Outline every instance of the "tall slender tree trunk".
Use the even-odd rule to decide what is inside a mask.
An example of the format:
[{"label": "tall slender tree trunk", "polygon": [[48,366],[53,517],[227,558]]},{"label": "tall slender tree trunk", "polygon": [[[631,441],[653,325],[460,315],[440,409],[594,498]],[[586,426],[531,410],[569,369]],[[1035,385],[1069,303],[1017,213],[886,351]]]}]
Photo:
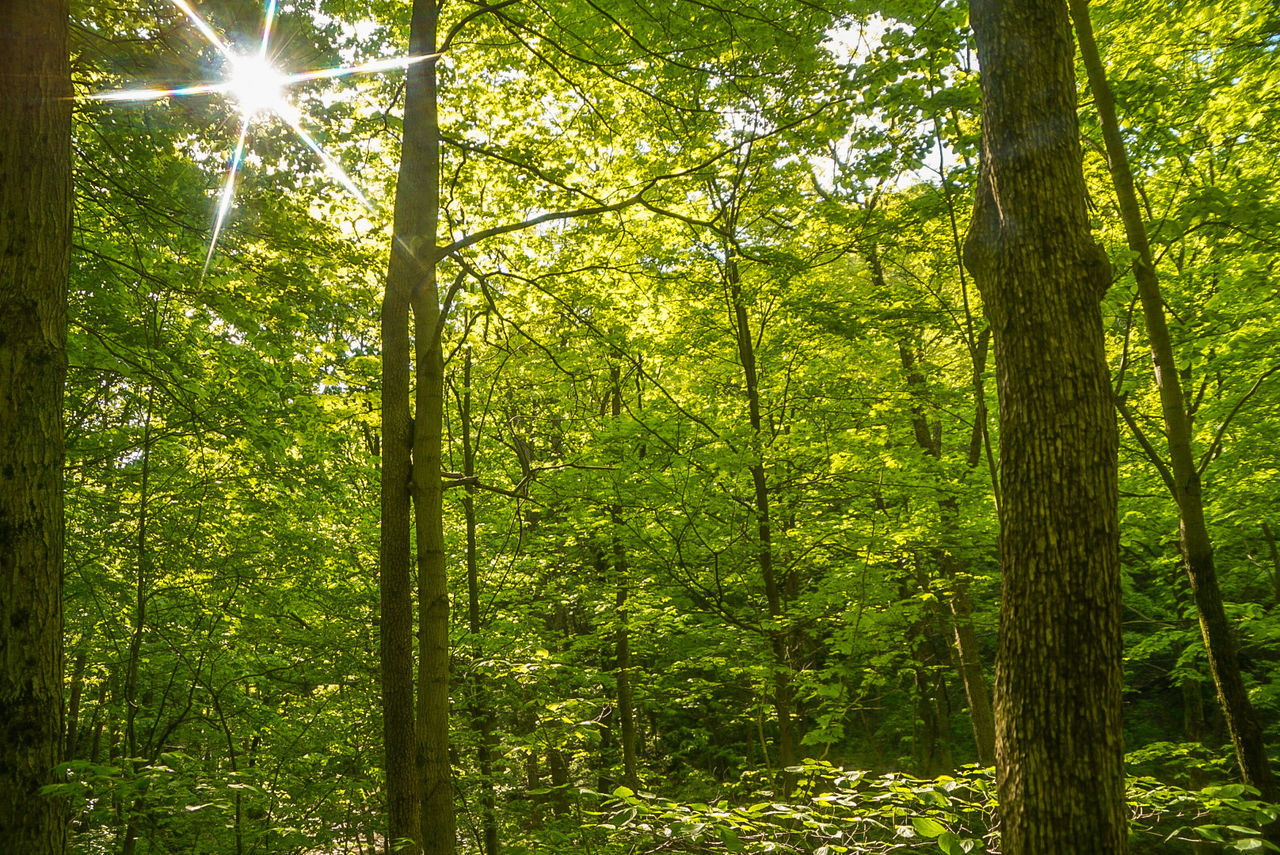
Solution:
[{"label": "tall slender tree trunk", "polygon": [[[995,726],[991,695],[982,665],[977,636],[974,629],[967,582],[963,578],[955,556],[942,547],[932,550],[933,561],[947,584],[947,599],[951,620],[959,674],[964,685],[979,762],[986,767],[995,763]],[[941,460],[940,434],[936,439],[922,410],[913,405],[913,432],[922,453]],[[916,366],[915,355],[905,343],[899,343],[900,357],[910,387],[917,390],[923,387],[924,379]],[[946,496],[938,502],[943,532],[955,531],[958,525],[959,507],[954,496]]]},{"label": "tall slender tree trunk", "polygon": [[[410,295],[413,314],[415,368],[415,408],[410,486],[413,501],[418,581],[418,663],[416,732],[422,819],[422,842],[424,855],[452,855],[457,847],[449,748],[449,597],[444,544],[442,461],[444,382],[441,311],[437,277],[440,162],[436,62],[434,57],[411,67],[406,96],[402,160],[397,195],[397,223],[403,212],[413,228],[396,229],[396,241],[407,240],[416,262]],[[410,35],[412,55],[435,55],[439,7],[435,0],[414,0]]]},{"label": "tall slender tree trunk", "polygon": [[[630,591],[630,582],[625,548],[621,540],[622,510],[620,503],[615,500],[610,506],[612,568],[616,590],[615,603],[615,662],[616,702],[619,715],[620,731],[619,737],[623,756],[623,784],[634,791],[639,789],[635,736],[634,703],[631,676],[630,632],[628,602]],[[615,363],[610,370],[611,392],[611,415],[615,422],[621,418],[622,410],[620,369]]]},{"label": "tall slender tree trunk", "polygon": [[[459,411],[463,451],[463,474],[466,481],[462,500],[466,532],[466,565],[468,596],[468,627],[473,641],[475,658],[480,656],[479,642],[483,629],[481,618],[477,549],[477,521],[475,505],[475,449],[472,437],[472,353],[467,349],[463,369],[463,389]],[[476,669],[471,716],[479,735],[476,756],[480,779],[481,825],[485,855],[498,855],[499,849],[495,785],[493,778],[493,759],[496,747],[495,720],[491,697],[485,674]]]},{"label": "tall slender tree trunk", "polygon": [[[773,702],[779,730],[778,753],[781,787],[784,795],[789,795],[794,776],[784,770],[796,763],[796,740],[792,709],[793,699],[792,668],[788,629],[782,625],[786,618],[781,589],[775,569],[768,487],[764,463],[764,432],[753,337],[745,304],[738,261],[731,240],[725,239],[725,277],[730,290],[739,359],[744,375],[752,436],[752,461],[751,468],[757,529],[757,561],[765,587],[766,603],[771,626],[768,633],[773,660]],[[736,215],[731,215],[731,230],[735,225]]]},{"label": "tall slender tree trunk", "polygon": [[[149,581],[152,573],[152,558],[148,538],[149,516],[150,459],[152,443],[152,420],[153,390],[148,390],[143,427],[143,437],[136,545],[136,574],[135,578],[133,624],[125,669],[124,700],[126,762],[132,773],[136,775],[141,754],[136,725],[139,710],[138,683],[143,638],[146,630]],[[142,806],[141,799],[135,798],[124,806],[125,817],[121,831],[121,855],[132,855],[136,850],[138,829],[137,818]]]},{"label": "tall slender tree trunk", "polygon": [[1163,302],[1142,215],[1106,75],[1093,34],[1086,0],[1070,0],[1070,9],[1102,129],[1110,169],[1129,248],[1135,253],[1134,272],[1145,321],[1168,445],[1172,492],[1180,513],[1180,547],[1197,608],[1212,677],[1244,782],[1257,788],[1265,800],[1274,802],[1280,799],[1259,726],[1242,679],[1232,627],[1226,617],[1217,578],[1212,544],[1205,519],[1200,477],[1192,452],[1192,423],[1186,407],[1165,315]]},{"label": "tall slender tree trunk", "polygon": [[67,292],[71,214],[70,126],[71,98],[67,40],[68,8],[66,0],[0,3],[0,237],[0,848],[26,855],[55,855],[65,850],[66,805],[60,800],[39,795],[40,787],[54,782],[54,768],[61,758],[63,734],[62,582],[64,542],[63,493],[64,432],[62,410],[66,371]]},{"label": "tall slender tree trunk", "polygon": [[64,757],[68,759],[76,759],[80,744],[80,714],[82,706],[84,675],[88,662],[88,655],[82,650],[76,654],[73,664],[67,709],[66,731],[64,742]]},{"label": "tall slender tree trunk", "polygon": [[[979,763],[990,767],[995,761],[995,727],[991,696],[981,661],[977,637],[973,624],[967,584],[962,577],[955,557],[944,548],[933,549],[933,558],[948,586],[948,605],[951,616],[958,668],[965,690]],[[911,404],[913,432],[918,446],[925,455],[940,460],[942,455],[940,431],[935,438],[921,402]],[[916,355],[909,344],[904,341],[899,343],[899,354],[909,389],[918,395],[924,391],[924,378],[917,365]],[[971,470],[979,462],[979,432],[985,429],[985,402],[975,405],[975,428],[966,462]],[[943,532],[954,531],[958,525],[959,507],[954,496],[947,496],[938,501]],[[875,284],[881,289],[888,288],[876,245],[869,246],[867,257]],[[977,397],[982,399],[980,368],[975,362]]]},{"label": "tall slender tree trunk", "polygon": [[[443,568],[439,447],[442,403],[442,367],[428,353],[435,321],[439,156],[435,59],[408,67],[401,159],[397,186],[391,252],[382,316],[383,356],[382,427],[381,653],[383,658],[383,701],[388,784],[389,848],[408,843],[407,852],[453,852],[453,825],[447,754],[447,599],[443,604],[446,630],[444,685],[439,681],[439,573]],[[438,12],[435,0],[414,0],[410,32],[410,55],[434,54]],[[418,689],[416,715],[413,670],[413,603],[410,538],[411,505],[416,525],[419,586]],[[412,305],[417,356],[416,424],[410,413],[411,351],[408,322]],[[448,818],[442,822],[437,814],[442,788],[449,800]],[[445,735],[444,756],[445,786],[440,788],[441,727]],[[444,716],[439,715],[443,688]]]},{"label": "tall slender tree trunk", "polygon": [[1099,303],[1111,281],[1107,257],[1089,234],[1076,108],[1073,43],[1065,5],[1055,0],[971,0],[970,11],[982,72],[982,170],[964,258],[982,294],[994,334],[1001,422],[1001,560],[1004,584],[995,690],[997,777],[1004,852],[1008,855],[1110,855],[1127,851],[1120,711],[1121,661],[1117,464],[1117,438]]}]

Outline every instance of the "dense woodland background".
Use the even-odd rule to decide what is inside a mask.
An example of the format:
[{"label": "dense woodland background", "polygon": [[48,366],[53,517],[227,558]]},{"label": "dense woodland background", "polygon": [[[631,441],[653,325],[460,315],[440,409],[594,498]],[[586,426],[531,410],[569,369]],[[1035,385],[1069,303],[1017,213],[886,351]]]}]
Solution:
[{"label": "dense woodland background", "polygon": [[[442,242],[558,211],[616,208],[492,235],[445,260],[445,530],[451,593],[452,759],[459,846],[465,852],[692,852],[993,851],[984,730],[998,609],[996,396],[988,324],[960,256],[977,174],[977,72],[963,3],[665,3],[520,0],[469,19],[440,63]],[[311,83],[293,90],[308,125],[378,207],[363,210],[281,123],[257,122],[232,215],[203,279],[213,206],[240,117],[223,99],[177,98],[165,106],[78,101],[74,129],[76,198],[67,397],[66,730],[77,853],[375,852],[385,831],[378,628],[380,309],[400,135],[401,73]],[[1280,726],[1280,544],[1279,377],[1280,11],[1262,0],[1104,0],[1091,11],[1134,173],[1189,410],[1220,582],[1249,696],[1271,746]],[[1191,852],[1186,838],[1261,846],[1220,712],[1178,547],[1178,512],[1155,462],[1165,450],[1143,319],[1090,90],[1081,71],[1081,120],[1093,226],[1115,264],[1103,311],[1120,427],[1125,749],[1137,799],[1134,851]],[[217,73],[217,55],[170,2],[74,3],[72,73],[78,93],[195,82]],[[281,6],[278,63],[303,70],[405,53],[407,4],[301,0]],[[197,10],[230,39],[255,40],[263,10],[254,2],[207,0]],[[479,8],[446,3],[442,32]]]}]

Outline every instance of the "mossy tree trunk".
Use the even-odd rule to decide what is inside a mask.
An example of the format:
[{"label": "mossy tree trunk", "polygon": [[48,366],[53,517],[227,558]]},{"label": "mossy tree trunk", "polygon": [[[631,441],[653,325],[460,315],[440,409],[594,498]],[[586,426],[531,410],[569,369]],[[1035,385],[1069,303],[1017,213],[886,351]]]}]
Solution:
[{"label": "mossy tree trunk", "polygon": [[69,9],[65,0],[0,3],[0,237],[0,850],[31,855],[55,855],[65,850],[66,809],[62,801],[40,795],[40,788],[53,782],[63,743],[62,579],[64,555],[63,478],[64,449],[63,402],[66,373],[67,290],[71,215],[70,126],[71,100],[67,38]]},{"label": "mossy tree trunk", "polygon": [[965,261],[982,294],[994,337],[1000,409],[1002,607],[995,690],[997,772],[1004,852],[1008,855],[1111,855],[1127,851],[1121,720],[1121,658],[1117,464],[1117,436],[1099,303],[1110,282],[1110,264],[1089,233],[1076,106],[1074,51],[1066,5],[1055,0],[970,0],[971,19],[982,70],[982,168],[973,218],[965,247]]}]

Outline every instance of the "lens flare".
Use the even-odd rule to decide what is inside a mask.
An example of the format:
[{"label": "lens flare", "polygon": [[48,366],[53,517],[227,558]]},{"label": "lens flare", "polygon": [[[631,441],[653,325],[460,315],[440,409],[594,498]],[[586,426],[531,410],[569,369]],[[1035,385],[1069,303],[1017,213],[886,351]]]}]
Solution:
[{"label": "lens flare", "polygon": [[285,86],[286,77],[267,60],[259,55],[240,56],[232,62],[228,82],[228,93],[236,102],[242,115],[249,119],[271,114],[279,114],[288,108]]},{"label": "lens flare", "polygon": [[335,159],[325,151],[301,123],[301,113],[289,100],[287,90],[292,85],[314,80],[335,79],[358,74],[370,74],[405,68],[416,63],[436,58],[438,54],[380,59],[362,64],[288,73],[280,70],[270,59],[270,42],[275,23],[278,0],[267,0],[260,39],[255,53],[241,54],[234,50],[195,9],[187,0],[172,0],[202,36],[222,55],[226,72],[222,80],[168,89],[134,89],[110,91],[89,95],[91,99],[109,102],[141,102],[164,101],[175,97],[212,94],[225,96],[234,103],[241,116],[240,131],[228,162],[226,174],[216,202],[210,242],[201,276],[207,273],[215,253],[218,240],[233,209],[236,181],[250,147],[252,126],[276,118],[289,127],[319,160],[329,176],[364,207],[371,210],[375,207]]}]

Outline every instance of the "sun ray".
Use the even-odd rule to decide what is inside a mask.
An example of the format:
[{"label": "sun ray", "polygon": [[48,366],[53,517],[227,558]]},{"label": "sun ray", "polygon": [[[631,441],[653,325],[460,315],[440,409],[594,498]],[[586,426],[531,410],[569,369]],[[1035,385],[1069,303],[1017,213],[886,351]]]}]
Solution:
[{"label": "sun ray", "polygon": [[166,89],[144,88],[94,93],[87,98],[109,102],[155,102],[175,97],[214,94],[232,98],[240,113],[240,129],[217,201],[210,242],[201,275],[202,280],[210,268],[218,242],[233,208],[237,181],[250,145],[250,133],[254,125],[273,117],[280,119],[320,161],[329,177],[368,210],[378,210],[342,167],[302,125],[302,113],[286,97],[285,90],[294,84],[403,69],[417,63],[436,58],[439,54],[384,58],[358,64],[290,73],[277,69],[270,56],[279,0],[266,0],[260,38],[255,51],[245,54],[235,49],[200,15],[188,0],[171,0],[207,42],[217,50],[224,60],[223,80]]},{"label": "sun ray", "polygon": [[235,183],[243,158],[246,147],[250,125],[250,117],[243,116],[240,133],[229,164],[227,176],[220,194],[209,247],[201,275],[202,280],[206,276],[216,248],[218,240],[233,203]]},{"label": "sun ray", "polygon": [[224,42],[203,18],[184,0],[171,0],[177,7],[184,12],[200,33],[228,59],[234,58],[234,54],[230,47]]},{"label": "sun ray", "polygon": [[321,160],[330,176],[339,183],[368,210],[375,210],[376,206],[368,200],[343,169],[314,139],[301,125],[296,115],[281,113],[281,117],[317,157]]},{"label": "sun ray", "polygon": [[259,58],[266,62],[270,41],[271,35],[277,8],[277,0],[269,0],[267,7],[265,11],[259,53]]},{"label": "sun ray", "polygon": [[419,62],[434,58],[439,58],[439,54],[406,57],[397,57],[378,60],[353,66],[342,66],[284,75],[282,81],[285,85],[316,80],[338,78],[358,74],[378,73],[384,71],[402,69]]},{"label": "sun ray", "polygon": [[116,90],[91,94],[87,97],[93,100],[110,101],[149,101],[162,100],[169,97],[204,94],[219,94],[228,92],[233,86],[228,82],[200,84],[190,86],[168,89],[148,89]]}]

